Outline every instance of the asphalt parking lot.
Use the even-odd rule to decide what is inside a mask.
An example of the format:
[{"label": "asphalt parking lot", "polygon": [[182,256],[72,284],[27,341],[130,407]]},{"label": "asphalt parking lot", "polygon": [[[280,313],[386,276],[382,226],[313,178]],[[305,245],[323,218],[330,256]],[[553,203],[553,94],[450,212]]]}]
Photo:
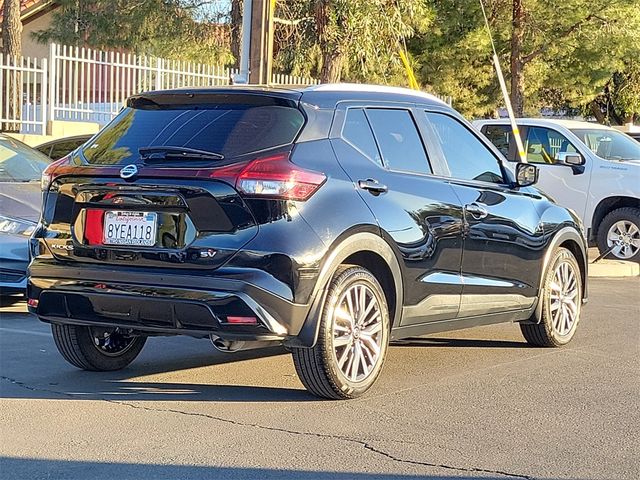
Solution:
[{"label": "asphalt parking lot", "polygon": [[377,387],[362,399],[343,402],[318,401],[306,393],[297,378],[289,354],[272,349],[265,358],[252,353],[225,355],[215,352],[207,341],[184,338],[151,338],[138,360],[120,373],[87,373],[69,366],[57,353],[47,326],[25,313],[23,304],[0,308],[0,476],[4,479],[227,479],[404,479],[417,478],[640,479],[640,278],[621,279],[595,279],[590,282],[590,299],[574,342],[564,349],[540,349],[526,346],[516,325],[490,326],[414,339],[393,345]]}]

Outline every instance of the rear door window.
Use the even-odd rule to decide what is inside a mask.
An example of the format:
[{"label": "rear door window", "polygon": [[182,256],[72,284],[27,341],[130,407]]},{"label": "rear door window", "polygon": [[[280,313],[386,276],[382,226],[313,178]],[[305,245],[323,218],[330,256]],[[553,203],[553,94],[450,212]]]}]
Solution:
[{"label": "rear door window", "polygon": [[362,109],[356,109],[352,108],[347,111],[346,119],[342,131],[342,138],[348,143],[362,154],[378,165],[382,166],[382,160],[374,137],[367,119]]},{"label": "rear door window", "polygon": [[408,110],[400,109],[387,109],[371,108],[366,110],[366,113],[372,128],[385,164],[390,170],[427,174],[432,173],[423,144],[411,114]]},{"label": "rear door window", "polygon": [[482,128],[482,132],[491,142],[507,159],[514,160],[510,155],[510,145],[512,134],[511,126],[501,125],[487,125]]},{"label": "rear door window", "polygon": [[91,142],[84,147],[83,153],[87,161],[92,164],[121,164],[140,157],[138,151],[142,147],[161,146],[183,147],[222,154],[227,158],[234,157],[290,144],[295,140],[305,121],[303,114],[296,108],[277,105],[249,105],[224,103],[220,105],[172,105],[166,108],[155,106],[140,108],[127,107]]}]

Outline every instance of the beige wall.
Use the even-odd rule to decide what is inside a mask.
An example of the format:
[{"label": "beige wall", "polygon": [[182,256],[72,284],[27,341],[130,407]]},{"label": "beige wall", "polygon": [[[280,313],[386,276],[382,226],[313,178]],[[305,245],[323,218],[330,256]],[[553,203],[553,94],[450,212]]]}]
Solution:
[{"label": "beige wall", "polygon": [[41,44],[31,37],[31,32],[47,29],[52,21],[53,13],[52,11],[44,14],[29,22],[23,26],[22,39],[22,55],[26,57],[33,57],[44,58],[49,56],[49,46],[45,44]]},{"label": "beige wall", "polygon": [[70,136],[89,134],[93,134],[99,131],[100,125],[96,123],[86,122],[54,121],[49,123],[48,128],[50,135],[40,135],[13,133],[2,133],[19,140],[31,146],[37,146],[43,143],[53,140]]}]

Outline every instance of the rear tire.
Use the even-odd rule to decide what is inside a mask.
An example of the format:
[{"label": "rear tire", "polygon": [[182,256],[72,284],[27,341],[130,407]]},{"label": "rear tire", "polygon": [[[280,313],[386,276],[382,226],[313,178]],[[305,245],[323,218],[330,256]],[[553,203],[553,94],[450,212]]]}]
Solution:
[{"label": "rear tire", "polygon": [[292,348],[292,354],[295,367],[300,379],[308,391],[317,396],[329,399],[345,399],[356,398],[364,393],[373,385],[381,371],[387,351],[390,326],[389,314],[384,292],[375,277],[366,269],[356,266],[341,266],[334,275],[329,285],[328,292],[321,312],[318,340],[313,348]]},{"label": "rear tire", "polygon": [[542,317],[540,323],[534,323],[536,319],[532,318],[529,323],[520,323],[521,331],[526,341],[531,345],[541,347],[560,347],[570,342],[574,335],[579,322],[582,293],[582,275],[578,264],[574,256],[568,249],[559,248],[554,254],[550,262],[548,271],[545,275],[540,301],[542,302]]},{"label": "rear tire", "polygon": [[81,369],[92,371],[110,371],[119,370],[126,367],[138,356],[146,341],[146,337],[139,336],[135,337],[126,337],[114,329],[109,333],[106,329],[95,330],[87,326],[65,325],[52,323],[51,328],[56,346],[63,357],[71,364]]},{"label": "rear tire", "polygon": [[598,248],[601,254],[613,249],[609,254],[608,258],[640,262],[640,209],[632,207],[624,207],[612,211],[606,215],[600,224],[597,238]]}]

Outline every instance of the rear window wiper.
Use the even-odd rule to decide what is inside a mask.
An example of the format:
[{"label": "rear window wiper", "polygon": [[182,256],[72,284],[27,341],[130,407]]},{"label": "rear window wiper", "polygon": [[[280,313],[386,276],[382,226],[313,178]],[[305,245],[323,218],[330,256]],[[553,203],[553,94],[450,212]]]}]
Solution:
[{"label": "rear window wiper", "polygon": [[176,146],[150,146],[137,149],[143,161],[148,162],[180,159],[199,160],[223,160],[225,156],[219,153],[202,150]]}]

